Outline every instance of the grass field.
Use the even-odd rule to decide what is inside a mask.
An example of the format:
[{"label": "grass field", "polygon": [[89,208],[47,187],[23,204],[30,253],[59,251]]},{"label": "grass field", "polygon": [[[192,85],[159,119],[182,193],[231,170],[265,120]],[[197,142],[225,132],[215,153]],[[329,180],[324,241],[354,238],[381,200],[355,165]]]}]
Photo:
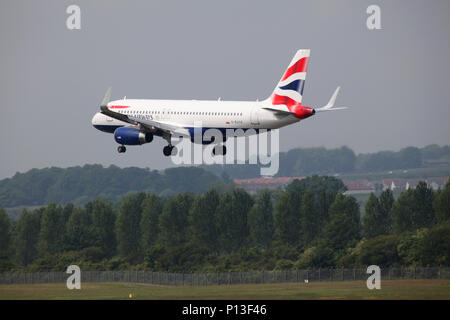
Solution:
[{"label": "grass field", "polygon": [[139,283],[82,283],[81,290],[68,290],[63,283],[53,284],[13,285],[0,285],[0,299],[130,299],[128,295],[133,294],[133,299],[191,299],[195,300],[210,299],[215,300],[258,299],[281,299],[285,300],[292,299],[450,299],[450,280],[388,280],[382,281],[380,290],[368,290],[365,281],[332,282],[290,283],[233,285],[209,286],[202,287],[178,286],[163,286]]}]

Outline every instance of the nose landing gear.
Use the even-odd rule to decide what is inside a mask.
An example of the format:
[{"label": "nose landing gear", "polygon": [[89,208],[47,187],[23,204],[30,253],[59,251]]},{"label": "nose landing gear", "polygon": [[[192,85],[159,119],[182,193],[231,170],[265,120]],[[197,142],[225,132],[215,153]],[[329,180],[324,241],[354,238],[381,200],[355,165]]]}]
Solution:
[{"label": "nose landing gear", "polygon": [[119,153],[125,153],[126,151],[126,147],[123,145],[120,146],[119,145],[117,149]]}]

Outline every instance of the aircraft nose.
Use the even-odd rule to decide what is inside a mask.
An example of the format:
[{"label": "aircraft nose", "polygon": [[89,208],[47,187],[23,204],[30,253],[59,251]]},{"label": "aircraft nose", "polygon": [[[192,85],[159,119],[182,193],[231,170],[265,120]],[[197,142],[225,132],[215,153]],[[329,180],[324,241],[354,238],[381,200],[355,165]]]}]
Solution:
[{"label": "aircraft nose", "polygon": [[98,111],[93,117],[91,121],[91,122],[94,127],[99,124],[99,120],[100,114]]}]

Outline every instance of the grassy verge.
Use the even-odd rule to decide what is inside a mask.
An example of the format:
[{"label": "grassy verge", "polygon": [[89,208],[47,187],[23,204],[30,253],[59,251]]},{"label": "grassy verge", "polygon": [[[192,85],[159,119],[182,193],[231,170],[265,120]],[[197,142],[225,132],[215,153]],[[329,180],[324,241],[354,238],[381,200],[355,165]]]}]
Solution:
[{"label": "grassy verge", "polygon": [[128,295],[133,294],[133,299],[167,299],[171,300],[180,299],[218,299],[222,300],[243,299],[337,299],[450,299],[450,280],[393,280],[391,281],[382,281],[380,290],[368,290],[364,281],[328,282],[261,284],[208,286],[201,287],[181,286],[163,286],[139,283],[82,283],[82,290],[68,290],[64,284],[0,285],[0,299],[130,299]]}]

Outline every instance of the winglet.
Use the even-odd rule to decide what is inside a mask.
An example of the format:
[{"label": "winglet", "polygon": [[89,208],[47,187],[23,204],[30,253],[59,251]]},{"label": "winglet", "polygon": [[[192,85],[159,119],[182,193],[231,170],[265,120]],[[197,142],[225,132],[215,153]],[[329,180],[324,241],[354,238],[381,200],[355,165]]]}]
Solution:
[{"label": "winglet", "polygon": [[107,105],[110,100],[111,95],[112,87],[109,87],[106,92],[101,104],[101,106],[107,106]]},{"label": "winglet", "polygon": [[331,111],[338,110],[347,109],[347,107],[341,107],[335,108],[334,105],[338,94],[340,89],[340,86],[338,86],[327,104],[327,105],[324,106],[320,108],[319,108],[315,110],[319,112],[322,111]]},{"label": "winglet", "polygon": [[333,94],[330,99],[328,103],[324,108],[327,109],[329,109],[333,107],[337,96],[339,92],[340,88],[340,86],[338,86]]}]

